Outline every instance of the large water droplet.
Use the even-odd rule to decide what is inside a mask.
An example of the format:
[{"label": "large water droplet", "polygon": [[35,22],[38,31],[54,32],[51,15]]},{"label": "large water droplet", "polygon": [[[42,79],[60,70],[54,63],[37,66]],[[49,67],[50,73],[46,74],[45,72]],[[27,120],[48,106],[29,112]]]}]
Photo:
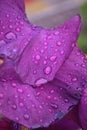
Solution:
[{"label": "large water droplet", "polygon": [[24,114],[24,119],[27,120],[29,119],[29,114]]},{"label": "large water droplet", "polygon": [[44,70],[44,73],[48,75],[49,74],[51,73],[52,69],[49,65],[48,68],[47,66]]},{"label": "large water droplet", "polygon": [[12,33],[14,32],[10,32],[6,34],[5,37],[9,40],[15,40],[16,38],[16,34]]},{"label": "large water droplet", "polygon": [[43,78],[41,78],[39,79],[35,82],[36,87],[37,86],[41,86],[39,85],[43,84],[47,83],[47,80]]}]

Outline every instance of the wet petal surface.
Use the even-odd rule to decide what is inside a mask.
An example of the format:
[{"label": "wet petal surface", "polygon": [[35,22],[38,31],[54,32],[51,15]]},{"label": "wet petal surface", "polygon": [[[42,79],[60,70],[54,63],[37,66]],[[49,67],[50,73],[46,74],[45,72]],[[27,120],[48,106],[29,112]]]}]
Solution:
[{"label": "wet petal surface", "polygon": [[43,29],[36,35],[31,40],[29,45],[27,45],[21,56],[16,68],[17,72],[20,76],[23,82],[27,83],[31,85],[35,85],[39,86],[48,82],[49,81],[53,80],[55,74],[58,70],[62,64],[69,55],[75,45],[74,43],[77,41],[78,36],[80,32],[81,22],[80,16],[77,15],[71,19],[63,25],[58,28],[51,30],[47,30]]},{"label": "wet petal surface", "polygon": [[68,89],[66,90],[73,96],[78,97],[76,98],[81,98],[81,96],[86,84],[87,84],[87,60],[84,54],[76,47],[75,47],[72,52],[68,59],[67,59],[63,65],[57,73],[56,76],[57,79],[59,79],[64,82],[68,85],[68,87],[64,89]]},{"label": "wet petal surface", "polygon": [[32,26],[27,19],[27,18],[24,11],[25,10],[24,7],[24,1],[22,0],[0,0],[0,54],[4,54],[8,56],[13,59],[18,58],[18,57],[21,53],[25,47],[29,42],[33,34],[37,32],[33,31],[36,30]]},{"label": "wet petal surface", "polygon": [[35,89],[28,85],[24,85],[19,82],[15,80],[11,80],[13,81],[8,81],[0,82],[0,113],[7,117],[8,118],[24,125],[28,127],[29,128],[35,128],[43,126],[46,127],[50,125],[56,118],[61,119],[73,106],[77,104],[77,101],[73,98],[67,95],[66,91],[60,88],[64,85],[63,83],[59,81],[59,85],[55,85],[51,83],[48,84]]},{"label": "wet petal surface", "polygon": [[[79,107],[79,115],[81,123],[82,126],[84,130],[87,130],[87,88],[86,88],[83,93],[81,101]],[[87,87],[87,86],[86,85],[86,87]]]}]

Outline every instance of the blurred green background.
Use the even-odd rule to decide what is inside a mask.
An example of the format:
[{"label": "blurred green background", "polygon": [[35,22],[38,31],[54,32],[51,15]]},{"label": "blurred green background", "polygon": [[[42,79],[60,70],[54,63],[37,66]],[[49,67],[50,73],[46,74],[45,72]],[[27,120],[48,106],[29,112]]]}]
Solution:
[{"label": "blurred green background", "polygon": [[29,20],[33,23],[37,25],[38,25],[48,28],[54,27],[59,25],[63,23],[67,20],[74,16],[74,15],[79,14],[81,15],[83,24],[81,34],[78,41],[80,47],[87,55],[87,0],[25,0],[26,4],[26,11],[28,15]]}]

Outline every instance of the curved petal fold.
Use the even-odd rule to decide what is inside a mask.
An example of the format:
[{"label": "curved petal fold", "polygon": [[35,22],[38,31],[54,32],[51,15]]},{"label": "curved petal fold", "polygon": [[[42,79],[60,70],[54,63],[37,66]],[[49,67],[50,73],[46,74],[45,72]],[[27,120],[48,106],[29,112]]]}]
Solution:
[{"label": "curved petal fold", "polygon": [[24,125],[29,128],[37,128],[42,126],[46,127],[50,125],[55,119],[61,119],[67,112],[71,110],[72,107],[78,103],[78,100],[77,100],[68,94],[66,90],[62,88],[64,87],[63,86],[67,85],[59,80],[58,79],[56,83],[56,78],[53,82],[49,83],[46,84],[36,88],[26,84],[23,84],[23,83],[13,69],[13,65],[10,60],[9,62],[5,63],[4,63],[3,67],[0,68],[0,113],[9,119],[10,119]]},{"label": "curved petal fold", "polygon": [[25,12],[24,5],[24,0],[0,0],[0,54],[4,54],[14,59],[18,57],[21,53],[25,47],[29,42],[34,32],[34,28],[32,29],[31,30],[32,26],[27,19]]},{"label": "curved petal fold", "polygon": [[39,85],[47,83],[49,81],[53,80],[55,74],[58,70],[62,64],[68,57],[73,48],[74,47],[79,35],[81,26],[81,20],[80,16],[77,15],[71,19],[63,25],[58,28],[50,30],[43,29],[32,38],[29,45],[27,45],[22,54],[18,62],[17,67],[16,69],[22,80],[22,81],[31,85],[34,85],[39,86]]},{"label": "curved petal fold", "polygon": [[65,89],[73,96],[78,97],[76,98],[81,98],[81,96],[86,84],[87,84],[87,61],[86,57],[81,50],[76,47],[75,47],[69,57],[65,62],[58,72],[57,73],[55,77],[60,80],[66,83],[67,85],[67,87]]},{"label": "curved petal fold", "polygon": [[[86,88],[83,93],[82,98],[80,102],[79,109],[79,115],[82,127],[83,127],[83,130],[87,130],[87,88]],[[87,87],[87,86],[86,85],[86,87]]]}]

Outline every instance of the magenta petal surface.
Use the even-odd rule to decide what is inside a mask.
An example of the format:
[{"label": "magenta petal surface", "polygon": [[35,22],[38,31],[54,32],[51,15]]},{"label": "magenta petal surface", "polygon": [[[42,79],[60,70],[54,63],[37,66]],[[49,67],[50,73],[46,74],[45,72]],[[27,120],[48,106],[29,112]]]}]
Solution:
[{"label": "magenta petal surface", "polygon": [[60,82],[58,86],[51,83],[45,85],[35,89],[28,85],[24,85],[19,82],[15,80],[12,81],[0,82],[0,113],[4,115],[4,116],[8,118],[24,125],[28,127],[29,128],[35,128],[43,126],[46,127],[50,125],[56,118],[61,119],[73,106],[77,104],[77,101],[73,98],[67,95],[66,91],[59,88],[63,85]]},{"label": "magenta petal surface", "polygon": [[80,16],[77,15],[71,19],[63,25],[58,28],[51,30],[42,29],[39,33],[32,38],[29,45],[27,45],[21,56],[19,61],[17,65],[17,71],[20,76],[25,83],[29,83],[31,85],[37,85],[37,86],[45,83],[54,79],[55,74],[66,59],[69,55],[73,48],[78,38],[79,32],[80,34],[81,21]]},{"label": "magenta petal surface", "polygon": [[65,62],[58,72],[57,73],[55,77],[58,79],[59,79],[67,84],[68,86],[69,87],[65,88],[72,96],[79,98],[81,98],[82,93],[84,88],[87,83],[87,60],[85,56],[82,52],[83,51],[81,51],[76,47],[75,47],[69,57]]},{"label": "magenta petal surface", "polygon": [[29,42],[31,38],[34,33],[34,29],[30,29],[33,28],[30,26],[32,26],[28,21],[24,11],[25,10],[24,7],[24,1],[22,0],[0,0],[0,54],[4,54],[8,56],[13,59],[19,58],[18,57],[21,53],[25,47]]},{"label": "magenta petal surface", "polygon": [[13,66],[14,68],[14,64],[8,59],[0,69],[0,113],[9,119],[10,119],[17,122],[22,124],[30,128],[35,128],[43,126],[46,127],[50,125],[55,119],[61,119],[72,107],[78,103],[78,100],[77,100],[69,95],[68,95],[66,90],[64,89],[63,89],[66,84],[62,82],[55,79],[54,78],[53,82],[46,84],[36,88],[29,85],[23,84],[19,77],[15,72]]},{"label": "magenta petal surface", "polygon": [[[79,115],[81,124],[83,128],[83,130],[87,130],[87,88],[86,88],[83,93],[82,98],[80,102],[79,109]],[[87,87],[87,86],[86,85],[86,87]]]}]

